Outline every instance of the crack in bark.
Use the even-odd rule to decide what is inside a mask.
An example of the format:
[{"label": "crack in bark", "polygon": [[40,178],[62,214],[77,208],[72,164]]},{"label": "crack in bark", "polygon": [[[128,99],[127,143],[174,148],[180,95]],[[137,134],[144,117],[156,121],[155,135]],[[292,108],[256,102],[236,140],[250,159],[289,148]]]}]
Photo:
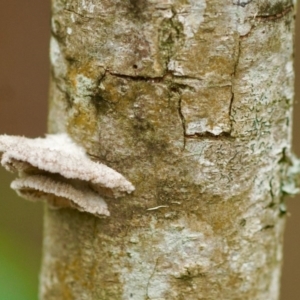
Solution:
[{"label": "crack in bark", "polygon": [[[265,14],[259,15],[254,15],[253,20],[257,19],[266,21],[270,21],[275,20],[281,18],[287,14],[292,10],[294,9],[294,5],[290,5],[281,11],[281,12],[269,15]],[[244,7],[252,2],[254,0],[245,0],[243,3],[242,0],[235,0],[233,4],[235,5]],[[247,18],[250,19],[252,19],[252,17]]]},{"label": "crack in bark", "polygon": [[234,120],[233,117],[232,112],[232,108],[234,100],[234,88],[235,80],[237,69],[238,66],[241,53],[241,38],[239,35],[237,46],[236,55],[236,59],[234,65],[233,72],[231,76],[231,93],[232,95],[229,106],[229,113],[230,127],[229,136],[231,133],[232,129],[233,125],[232,125]]},{"label": "crack in bark", "polygon": [[292,5],[290,6],[289,6],[284,10],[280,13],[279,13],[272,15],[254,15],[253,17],[249,17],[246,19],[252,23],[251,26],[250,30],[245,34],[240,36],[240,38],[246,38],[250,35],[252,31],[255,26],[253,23],[255,20],[265,22],[278,20],[284,17],[291,12],[295,11],[294,10],[294,6]]},{"label": "crack in bark", "polygon": [[271,198],[271,202],[269,206],[271,206],[275,204],[274,201],[275,196],[273,190],[273,182],[272,184],[273,177],[269,180],[270,194]]},{"label": "crack in bark", "polygon": [[291,6],[286,7],[282,12],[274,14],[275,15],[255,15],[253,19],[256,20],[256,19],[264,21],[271,21],[279,19],[283,17],[289,13],[294,10],[294,6],[293,5],[289,5]]},{"label": "crack in bark", "polygon": [[272,224],[270,224],[263,226],[260,230],[260,231],[269,230],[267,229],[272,229],[276,226]]},{"label": "crack in bark", "polygon": [[150,282],[154,275],[156,271],[157,266],[159,258],[157,258],[155,262],[155,263],[152,273],[151,273],[147,283],[146,290],[146,300],[150,300],[149,293],[149,288]]},{"label": "crack in bark", "polygon": [[226,137],[228,140],[228,138],[232,138],[233,139],[230,134],[230,132],[223,132],[217,135],[214,134],[208,131],[206,131],[202,133],[197,133],[189,135],[187,134],[185,134],[185,138],[194,139],[200,138],[201,137],[205,137],[206,139],[217,140],[215,139],[220,139]]},{"label": "crack in bark", "polygon": [[92,19],[96,19],[93,17],[84,15],[77,12],[73,10],[66,8],[64,8],[64,11],[71,13],[73,13],[80,17],[81,18],[90,20]]},{"label": "crack in bark", "polygon": [[154,77],[148,77],[140,75],[134,76],[135,75],[130,75],[118,73],[113,71],[111,71],[108,69],[107,68],[106,72],[113,76],[121,78],[128,79],[134,81],[140,81],[151,82],[155,83],[164,81],[164,79],[170,74],[167,74],[167,73],[162,76]]},{"label": "crack in bark", "polygon": [[182,124],[183,132],[183,151],[185,150],[186,146],[186,128],[184,114],[183,116],[181,104],[182,104],[182,96],[180,91],[179,93],[178,110],[179,116]]},{"label": "crack in bark", "polygon": [[[200,78],[188,76],[180,76],[173,74],[173,72],[168,70],[166,73],[161,76],[154,77],[150,77],[139,75],[133,75],[123,74],[112,71],[106,68],[105,72],[110,74],[110,75],[118,77],[135,81],[141,81],[157,83],[166,82],[170,81],[172,83],[177,84],[177,83],[172,81],[178,79],[195,80],[202,81],[202,79]],[[185,84],[181,84],[181,85],[186,87],[190,87],[189,85]]]}]

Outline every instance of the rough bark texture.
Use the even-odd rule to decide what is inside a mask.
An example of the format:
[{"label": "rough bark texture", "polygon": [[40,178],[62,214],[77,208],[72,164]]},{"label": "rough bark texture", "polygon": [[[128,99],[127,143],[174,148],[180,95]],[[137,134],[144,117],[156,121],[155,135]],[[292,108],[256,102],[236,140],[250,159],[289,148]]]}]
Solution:
[{"label": "rough bark texture", "polygon": [[[51,55],[52,68],[49,125],[50,133],[66,132],[95,158],[125,175],[137,188],[133,194],[121,199],[106,199],[111,216],[102,219],[70,209],[46,210],[44,252],[41,280],[41,300],[93,299],[114,300],[171,299],[278,300],[285,214],[283,200],[290,162],[291,134],[291,110],[293,95],[293,49],[294,3],[288,0],[53,0]],[[147,209],[162,206],[154,210]]]}]

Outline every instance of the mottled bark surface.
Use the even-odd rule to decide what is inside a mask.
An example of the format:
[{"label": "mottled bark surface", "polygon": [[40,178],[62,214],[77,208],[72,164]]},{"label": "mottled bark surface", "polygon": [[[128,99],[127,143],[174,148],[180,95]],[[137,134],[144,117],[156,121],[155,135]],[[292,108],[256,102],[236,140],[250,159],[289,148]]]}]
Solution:
[{"label": "mottled bark surface", "polygon": [[[102,219],[70,209],[46,210],[44,252],[41,280],[41,299],[53,300],[62,299],[140,300],[144,299],[269,300],[278,299],[282,251],[282,241],[285,216],[283,197],[288,190],[291,140],[291,110],[293,95],[293,51],[294,3],[288,0],[103,0],[52,0],[51,84],[49,126],[50,133],[66,132],[93,157],[120,172],[134,184],[136,189],[133,194],[121,199],[106,199],[111,216]],[[154,210],[147,209],[162,206]]]}]

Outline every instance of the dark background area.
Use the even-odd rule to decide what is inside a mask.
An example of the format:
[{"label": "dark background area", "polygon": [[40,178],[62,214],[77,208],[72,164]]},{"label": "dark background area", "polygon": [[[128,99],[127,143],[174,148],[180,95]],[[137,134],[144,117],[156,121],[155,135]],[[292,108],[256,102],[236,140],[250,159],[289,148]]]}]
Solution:
[{"label": "dark background area", "polygon": [[[1,7],[0,12],[0,133],[23,135],[30,137],[43,136],[46,131],[47,113],[47,101],[49,73],[48,52],[50,29],[50,1],[31,0],[31,1],[14,0],[6,1],[0,0]],[[13,191],[8,188],[13,176],[0,167],[0,300],[30,300],[37,299],[38,276],[41,258],[42,236],[42,224],[43,204],[34,204],[17,197]],[[284,259],[281,300],[300,300],[300,196],[287,200],[289,215],[287,222],[284,247]],[[300,79],[300,22],[297,21],[295,66],[296,72],[296,94],[294,116],[294,150],[300,157],[300,84],[297,83]]]}]

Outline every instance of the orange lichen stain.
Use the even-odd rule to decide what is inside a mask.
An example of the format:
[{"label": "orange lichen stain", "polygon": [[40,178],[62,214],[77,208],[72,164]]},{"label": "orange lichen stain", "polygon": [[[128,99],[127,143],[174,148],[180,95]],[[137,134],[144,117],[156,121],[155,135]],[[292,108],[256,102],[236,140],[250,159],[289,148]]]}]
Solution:
[{"label": "orange lichen stain", "polygon": [[[73,258],[72,261],[65,263],[57,262],[54,266],[57,272],[55,272],[58,276],[58,281],[60,284],[60,292],[63,300],[70,300],[75,299],[73,294],[72,287],[69,283],[74,283],[81,286],[87,291],[91,291],[93,287],[93,278],[84,276],[80,276],[84,267],[81,262],[83,258],[79,257],[77,258]],[[92,267],[92,273],[96,273],[93,270],[96,267]]]},{"label": "orange lichen stain", "polygon": [[106,75],[105,79],[102,81],[101,86],[102,87],[100,90],[101,95],[107,102],[112,103],[119,103],[122,99],[127,93],[127,90],[130,90],[128,84],[128,80],[109,75]]},{"label": "orange lichen stain", "polygon": [[[107,75],[101,83],[102,89],[100,93],[102,98],[108,103],[112,103],[116,104],[114,107],[115,112],[122,116],[126,116],[130,110],[134,116],[132,123],[137,124],[148,122],[148,125],[162,124],[166,123],[164,118],[169,118],[171,110],[176,116],[177,112],[177,102],[170,106],[170,102],[167,84],[148,82],[147,80],[139,79],[133,81],[123,78],[118,78],[117,76]],[[147,94],[147,97],[143,96]],[[163,117],[162,114],[166,114]]]},{"label": "orange lichen stain", "polygon": [[[96,109],[92,103],[74,102],[71,110],[69,114],[67,125],[67,130],[71,136],[75,136],[80,133],[80,137],[84,140],[90,140],[91,136],[96,136],[98,132],[97,113]],[[84,133],[84,135],[81,134]]]},{"label": "orange lichen stain", "polygon": [[68,72],[68,80],[71,85],[76,89],[77,85],[77,77],[78,75],[82,75],[92,80],[96,81],[103,77],[105,73],[105,71],[104,67],[98,65],[96,61],[90,60],[92,61],[89,61],[84,63],[80,62],[76,62],[70,65]]},{"label": "orange lichen stain", "polygon": [[67,283],[68,274],[67,276],[68,269],[65,265],[60,262],[56,262],[54,265],[54,269],[53,273],[58,275],[58,281],[60,285],[59,291],[60,291],[61,298],[65,300],[73,300],[74,298],[72,291],[70,287]]}]

